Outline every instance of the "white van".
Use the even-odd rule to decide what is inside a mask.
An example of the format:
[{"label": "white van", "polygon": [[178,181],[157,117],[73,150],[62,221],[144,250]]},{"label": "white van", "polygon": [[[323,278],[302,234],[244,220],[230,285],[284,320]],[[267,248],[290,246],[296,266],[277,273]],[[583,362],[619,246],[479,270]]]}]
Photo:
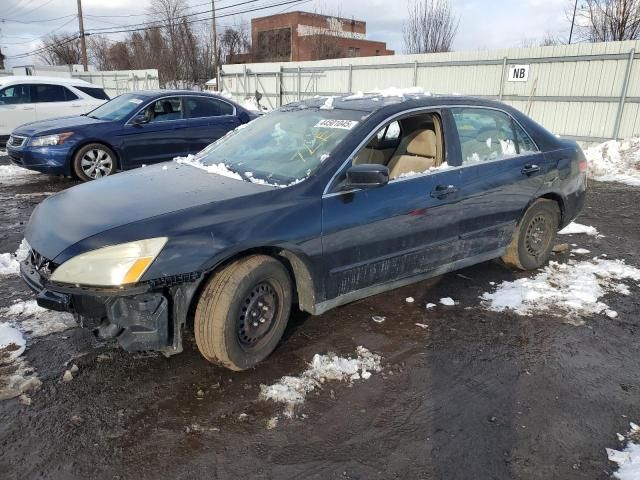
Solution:
[{"label": "white van", "polygon": [[0,144],[4,144],[8,138],[12,130],[25,123],[57,117],[79,115],[91,111],[110,99],[102,88],[80,79],[33,76],[8,76],[0,78]]}]

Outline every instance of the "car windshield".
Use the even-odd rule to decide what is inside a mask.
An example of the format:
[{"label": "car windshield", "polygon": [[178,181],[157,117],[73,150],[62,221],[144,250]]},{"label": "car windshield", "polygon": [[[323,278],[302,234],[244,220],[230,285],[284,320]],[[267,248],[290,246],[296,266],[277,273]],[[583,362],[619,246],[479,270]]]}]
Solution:
[{"label": "car windshield", "polygon": [[195,159],[198,163],[208,166],[223,164],[226,168],[258,183],[265,183],[277,185],[287,185],[305,178],[312,174],[350,132],[363,119],[364,112],[336,109],[327,110],[312,108],[301,109],[297,107],[267,114],[236,130],[209,146],[198,154]]},{"label": "car windshield", "polygon": [[87,114],[88,117],[109,121],[119,121],[124,119],[131,115],[143,102],[144,98],[135,94],[123,94],[100,106]]}]

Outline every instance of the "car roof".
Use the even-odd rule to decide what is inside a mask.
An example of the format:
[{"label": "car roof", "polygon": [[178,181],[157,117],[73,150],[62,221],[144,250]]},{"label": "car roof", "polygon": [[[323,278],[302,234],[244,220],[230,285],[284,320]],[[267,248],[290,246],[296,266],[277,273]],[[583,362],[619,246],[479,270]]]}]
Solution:
[{"label": "car roof", "polygon": [[448,105],[459,105],[482,106],[510,110],[509,106],[501,102],[485,98],[460,95],[444,95],[425,93],[417,93],[409,89],[405,91],[398,89],[390,89],[386,91],[376,91],[369,93],[361,93],[330,97],[315,97],[286,105],[286,107],[292,107],[305,106],[311,108],[325,107],[366,112],[374,112],[392,106],[416,108],[425,107],[436,107]]},{"label": "car roof", "polygon": [[51,84],[55,84],[86,86],[102,88],[98,86],[81,79],[64,77],[30,76],[26,76],[22,75],[18,76],[11,75],[4,77],[0,77],[0,85],[4,86],[15,83],[24,83],[39,84],[44,83]]}]

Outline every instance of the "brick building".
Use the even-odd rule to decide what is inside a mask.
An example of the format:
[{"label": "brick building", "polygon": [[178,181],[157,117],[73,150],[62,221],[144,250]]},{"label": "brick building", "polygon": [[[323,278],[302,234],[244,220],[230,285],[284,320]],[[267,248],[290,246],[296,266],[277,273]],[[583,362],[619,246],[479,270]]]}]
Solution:
[{"label": "brick building", "polygon": [[251,19],[253,62],[303,61],[349,57],[359,57],[385,55],[393,55],[395,51],[387,49],[385,42],[366,40],[366,22],[322,15],[299,11]]}]

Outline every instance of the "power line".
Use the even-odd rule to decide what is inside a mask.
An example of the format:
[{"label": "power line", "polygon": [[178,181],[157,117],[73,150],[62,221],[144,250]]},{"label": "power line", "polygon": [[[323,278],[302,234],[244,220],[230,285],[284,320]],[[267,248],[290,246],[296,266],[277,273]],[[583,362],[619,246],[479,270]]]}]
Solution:
[{"label": "power line", "polygon": [[[133,27],[140,27],[149,26],[150,28],[154,28],[164,26],[165,20],[154,20],[152,21],[126,25],[124,27],[128,28]],[[179,22],[183,19],[189,17],[206,14],[210,14],[214,11],[211,9],[190,13],[175,18],[175,23]],[[262,1],[264,0],[246,0],[230,5],[220,7],[216,10],[223,10]],[[114,33],[109,31],[115,27],[104,27],[106,28],[93,29],[91,33],[99,33],[104,31],[106,33]],[[266,6],[261,9],[270,8],[274,5]],[[246,12],[238,12],[242,14]],[[299,1],[303,0],[296,0]]]},{"label": "power line", "polygon": [[[231,12],[221,15],[217,15],[216,18],[222,18],[259,11],[276,7],[303,3],[307,3],[307,0],[286,0],[280,2],[248,9],[241,11]],[[35,50],[11,56],[7,56],[6,59],[12,59],[25,58],[42,53],[80,38],[77,34],[54,44],[47,46],[45,45]],[[84,35],[90,35],[94,34],[105,35],[120,33],[125,33],[148,30],[162,27],[162,24],[150,26],[142,26],[138,28],[128,28],[119,30],[103,31],[96,29],[90,31],[86,31]],[[249,0],[235,4],[219,8],[219,10],[230,8],[243,5],[250,3],[254,3],[260,0]],[[187,25],[205,21],[210,21],[210,17],[194,19],[183,22]],[[178,17],[177,21],[184,17],[211,13],[211,9],[203,12],[199,12]],[[148,23],[158,23],[156,22],[146,22],[138,25],[148,25]],[[135,27],[135,24],[130,26]]]},{"label": "power line", "polygon": [[14,20],[6,18],[0,18],[0,22],[4,23],[5,22],[18,23],[23,24],[46,23],[63,19],[76,16],[76,14],[70,14],[63,16],[49,19],[37,20],[26,21],[20,20]]}]

